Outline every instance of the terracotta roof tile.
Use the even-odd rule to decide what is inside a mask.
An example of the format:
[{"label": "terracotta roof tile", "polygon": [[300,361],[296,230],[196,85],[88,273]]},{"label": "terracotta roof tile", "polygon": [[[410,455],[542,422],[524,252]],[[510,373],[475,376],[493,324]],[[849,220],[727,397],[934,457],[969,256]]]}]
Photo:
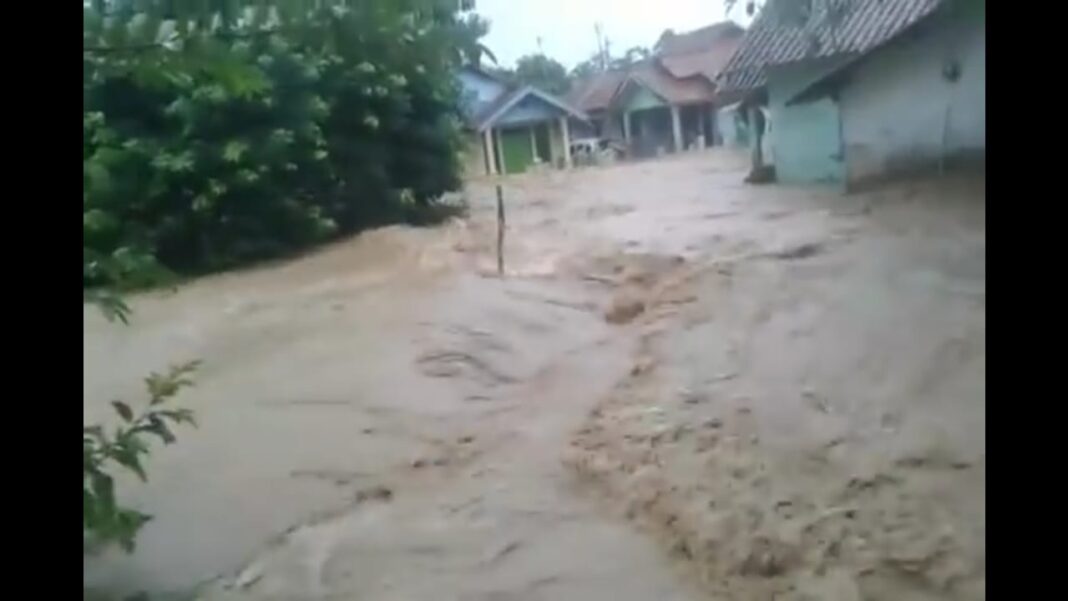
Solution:
[{"label": "terracotta roof tile", "polygon": [[663,66],[675,77],[685,78],[701,75],[713,82],[740,44],[745,30],[736,24],[728,21],[708,26],[691,32],[680,34],[665,31],[657,45],[657,56]]},{"label": "terracotta roof tile", "polygon": [[595,111],[607,109],[620,84],[626,79],[627,71],[609,71],[588,77],[574,84],[566,99],[571,104],[584,111]]},{"label": "terracotta roof tile", "polygon": [[652,61],[647,61],[634,68],[630,73],[630,77],[648,88],[662,98],[673,104],[686,104],[712,101],[715,93],[715,86],[707,80],[701,77],[678,78],[673,76],[667,69]]}]

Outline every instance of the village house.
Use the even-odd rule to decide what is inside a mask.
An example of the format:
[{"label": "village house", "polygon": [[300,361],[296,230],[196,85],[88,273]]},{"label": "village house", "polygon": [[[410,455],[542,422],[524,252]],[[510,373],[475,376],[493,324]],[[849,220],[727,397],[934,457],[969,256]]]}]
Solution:
[{"label": "village house", "polygon": [[586,115],[563,100],[531,86],[510,86],[492,75],[474,67],[464,67],[456,76],[463,94],[463,109],[467,134],[467,146],[464,155],[465,171],[470,174],[510,174],[521,173],[536,165],[547,165],[557,168],[568,168],[572,163],[570,152],[570,124],[572,120],[582,124],[589,120]]},{"label": "village house", "polygon": [[898,174],[945,167],[947,163],[985,160],[985,2],[981,0],[852,0],[834,27],[822,18],[821,3],[794,25],[763,10],[717,81],[721,101],[738,102],[730,107],[742,113],[753,134],[763,120],[766,136],[749,135],[749,144],[763,143],[760,161],[774,166],[776,179],[785,182],[837,182],[850,188]]},{"label": "village house", "polygon": [[627,69],[600,73],[577,84],[567,98],[571,103],[590,115],[593,135],[623,142],[631,157],[644,157],[708,146],[719,142],[715,120],[716,79],[742,40],[744,29],[731,22],[722,22],[683,34],[665,31],[654,48],[654,56]]},{"label": "village house", "polygon": [[616,91],[627,76],[627,72],[623,70],[609,70],[586,78],[574,83],[566,98],[573,105],[589,116],[589,127],[573,128],[577,137],[599,137],[614,141],[622,142],[623,138],[622,122],[618,115],[613,113],[611,104]]}]

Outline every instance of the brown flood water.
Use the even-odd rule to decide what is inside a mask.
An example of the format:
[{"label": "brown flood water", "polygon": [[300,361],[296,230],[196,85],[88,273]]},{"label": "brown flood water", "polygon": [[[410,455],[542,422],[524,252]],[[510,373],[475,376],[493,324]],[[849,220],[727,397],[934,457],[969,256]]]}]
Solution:
[{"label": "brown flood water", "polygon": [[86,558],[85,586],[115,592],[189,593],[204,599],[826,599],[985,599],[985,186],[972,178],[915,183],[848,198],[827,189],[743,186],[744,157],[710,152],[665,160],[504,180],[508,207],[507,278],[495,277],[492,182],[471,183],[472,217],[434,229],[384,228],[284,264],[205,278],[173,292],[139,296],[130,327],[110,325],[85,308],[85,420],[109,419],[107,400],[141,400],[140,381],[148,372],[196,357],[205,361],[194,388],[180,402],[197,410],[201,428],[179,432],[179,443],[154,452],[148,484],[125,483],[125,498],[156,517],[142,532],[135,555]]}]

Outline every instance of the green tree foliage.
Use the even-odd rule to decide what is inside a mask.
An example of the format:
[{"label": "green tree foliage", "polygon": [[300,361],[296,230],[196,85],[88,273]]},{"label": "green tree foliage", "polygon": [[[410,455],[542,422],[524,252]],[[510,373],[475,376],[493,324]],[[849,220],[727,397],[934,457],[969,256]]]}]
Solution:
[{"label": "green tree foliage", "polygon": [[653,53],[647,48],[639,46],[635,46],[626,50],[622,56],[613,58],[609,53],[595,53],[587,59],[579,63],[572,69],[569,77],[573,80],[579,80],[609,70],[625,70],[651,57]]},{"label": "green tree foliage", "polygon": [[578,63],[569,74],[572,80],[580,80],[593,75],[603,72],[602,63],[602,54],[596,53],[587,59]]},{"label": "green tree foliage", "polygon": [[653,53],[647,48],[638,46],[634,46],[625,51],[622,57],[611,59],[610,68],[614,70],[622,70],[627,69],[651,57]]},{"label": "green tree foliage", "polygon": [[515,74],[516,79],[519,83],[533,86],[547,92],[558,95],[563,95],[569,90],[570,86],[566,68],[562,64],[543,54],[538,53],[524,56],[518,59],[516,63]]},{"label": "green tree foliage", "polygon": [[747,15],[752,16],[765,10],[781,24],[795,26],[803,25],[813,18],[820,19],[823,23],[832,27],[836,27],[852,8],[856,0],[723,0],[728,14],[736,6],[743,5]]},{"label": "green tree foliage", "polygon": [[87,288],[121,282],[134,286],[159,283],[167,271],[188,274],[225,268],[293,251],[372,224],[423,218],[441,194],[458,186],[458,122],[454,67],[478,60],[485,50],[478,42],[487,24],[466,11],[474,6],[470,0],[96,0],[85,7],[83,32],[84,90],[84,283]]}]

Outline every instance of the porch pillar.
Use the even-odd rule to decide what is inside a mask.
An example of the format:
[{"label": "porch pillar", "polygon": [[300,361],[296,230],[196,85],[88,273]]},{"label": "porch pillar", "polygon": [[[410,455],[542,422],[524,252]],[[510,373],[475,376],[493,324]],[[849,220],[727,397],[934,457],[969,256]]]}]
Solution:
[{"label": "porch pillar", "polygon": [[623,114],[623,121],[624,139],[629,145],[631,138],[631,130],[630,111],[625,111]]},{"label": "porch pillar", "polygon": [[675,153],[681,152],[682,148],[682,142],[681,123],[679,105],[671,105],[670,110],[671,110],[672,128]]},{"label": "porch pillar", "polygon": [[483,137],[483,143],[484,157],[486,164],[486,171],[488,175],[494,175],[497,173],[495,152],[494,147],[494,142],[492,132],[492,128],[485,130]]},{"label": "porch pillar", "polygon": [[702,107],[698,110],[699,130],[699,137],[697,138],[699,141],[698,147],[701,151],[707,146],[712,146],[711,140],[707,140],[708,136],[706,133],[706,109]]},{"label": "porch pillar", "polygon": [[568,117],[566,115],[559,118],[559,120],[563,144],[563,155],[565,168],[572,168],[572,158],[570,148],[570,137]]},{"label": "porch pillar", "polygon": [[718,126],[717,113],[718,110],[716,105],[711,105],[708,111],[708,116],[710,125],[709,130],[711,137],[709,146],[714,146],[721,145],[725,142],[722,141]]},{"label": "porch pillar", "polygon": [[506,166],[503,154],[503,146],[500,128],[495,130],[496,146],[496,153],[498,164],[498,172],[503,175],[507,174]]},{"label": "porch pillar", "polygon": [[531,143],[532,155],[535,162],[539,160],[536,137],[536,126],[533,125],[528,128],[529,130]]}]

